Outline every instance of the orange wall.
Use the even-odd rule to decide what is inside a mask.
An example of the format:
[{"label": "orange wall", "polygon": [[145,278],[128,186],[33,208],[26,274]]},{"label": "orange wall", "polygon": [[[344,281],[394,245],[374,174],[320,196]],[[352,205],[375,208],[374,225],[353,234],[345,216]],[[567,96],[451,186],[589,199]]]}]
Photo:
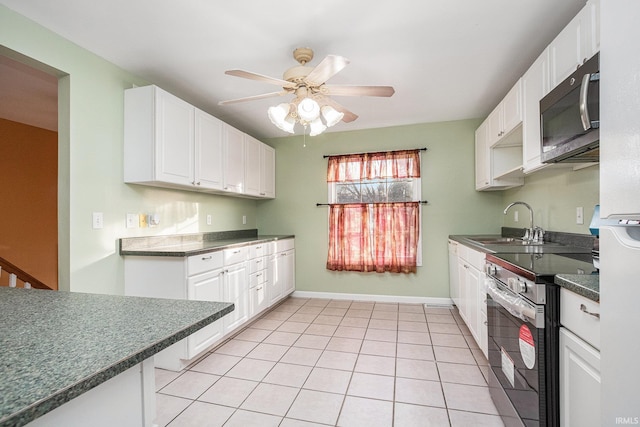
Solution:
[{"label": "orange wall", "polygon": [[[0,256],[33,276],[54,289],[58,289],[57,270],[57,163],[57,132],[34,127],[6,120],[0,118]],[[3,274],[2,281],[4,285],[8,275]]]}]

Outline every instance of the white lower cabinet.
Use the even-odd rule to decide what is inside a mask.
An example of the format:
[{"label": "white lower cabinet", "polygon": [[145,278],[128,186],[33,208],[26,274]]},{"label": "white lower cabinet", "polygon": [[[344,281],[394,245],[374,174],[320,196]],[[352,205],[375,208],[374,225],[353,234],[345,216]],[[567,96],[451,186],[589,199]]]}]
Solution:
[{"label": "white lower cabinet", "polygon": [[484,272],[485,254],[482,252],[474,250],[462,244],[457,244],[457,257],[449,259],[457,259],[457,267],[458,277],[453,280],[453,284],[458,288],[451,293],[457,294],[458,303],[456,305],[462,318],[476,341],[479,347],[487,357],[488,353],[488,332],[486,320],[486,292],[484,283],[486,276]]},{"label": "white lower cabinet", "polygon": [[223,301],[233,303],[235,307],[234,311],[223,317],[224,334],[226,335],[238,328],[249,320],[249,288],[247,264],[245,260],[229,266],[225,265],[223,283]]},{"label": "white lower cabinet", "polygon": [[[207,273],[189,277],[187,281],[188,294],[187,299],[191,300],[212,301],[223,301],[222,274],[221,266]],[[218,320],[187,337],[187,359],[193,358],[221,339],[223,335],[223,322]]]},{"label": "white lower cabinet", "polygon": [[269,291],[269,297],[271,304],[276,302],[292,293],[295,289],[295,252],[293,239],[285,239],[276,242],[275,254],[270,263],[273,267]]},{"label": "white lower cabinet", "polygon": [[599,314],[599,304],[562,288],[561,293],[560,359],[560,410],[561,426],[601,426],[601,396],[600,353],[599,349],[600,341],[600,319],[592,314]]},{"label": "white lower cabinet", "polygon": [[[125,280],[125,295],[164,298],[230,302],[234,304],[234,311],[155,355],[155,367],[176,371],[182,370],[196,357],[245,325],[253,318],[295,290],[295,266],[294,239],[284,239],[276,243],[270,242],[238,247],[187,257],[145,256],[126,256],[124,260]],[[279,290],[272,294],[274,288]]]}]

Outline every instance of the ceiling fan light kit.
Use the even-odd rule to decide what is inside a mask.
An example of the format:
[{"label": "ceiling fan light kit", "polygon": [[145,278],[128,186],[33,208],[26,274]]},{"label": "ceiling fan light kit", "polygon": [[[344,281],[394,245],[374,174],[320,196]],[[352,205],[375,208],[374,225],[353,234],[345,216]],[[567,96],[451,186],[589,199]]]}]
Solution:
[{"label": "ceiling fan light kit", "polygon": [[393,95],[394,89],[389,86],[336,86],[326,85],[325,82],[344,68],[350,62],[346,58],[335,55],[328,55],[314,68],[305,65],[313,58],[313,51],[308,48],[297,48],[293,53],[294,59],[300,63],[284,72],[283,79],[274,78],[242,70],[229,70],[224,73],[230,75],[260,81],[281,86],[283,91],[219,102],[223,105],[291,94],[295,95],[295,99],[288,103],[281,103],[268,109],[267,113],[269,118],[274,125],[285,132],[294,133],[295,122],[302,124],[305,128],[310,127],[310,136],[317,135],[341,121],[347,123],[358,119],[356,115],[329,97],[330,95],[341,96],[372,96],[389,97]]}]

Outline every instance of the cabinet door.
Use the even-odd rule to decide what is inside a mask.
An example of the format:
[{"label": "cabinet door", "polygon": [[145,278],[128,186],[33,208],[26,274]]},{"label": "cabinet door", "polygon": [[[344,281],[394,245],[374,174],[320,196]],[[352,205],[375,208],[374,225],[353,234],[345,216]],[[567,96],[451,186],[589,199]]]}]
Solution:
[{"label": "cabinet door", "polygon": [[224,333],[227,334],[246,322],[248,319],[248,310],[249,306],[248,297],[248,275],[246,263],[243,262],[228,268],[224,269],[224,301],[235,304],[235,310],[223,317]]},{"label": "cabinet door", "polygon": [[550,60],[550,68],[551,88],[555,87],[573,72],[578,66],[582,64],[587,54],[585,50],[586,24],[585,19],[589,19],[584,10],[579,13],[572,20],[552,42],[549,46]]},{"label": "cabinet door", "polygon": [[475,168],[476,166],[475,174],[476,190],[481,190],[490,187],[490,160],[487,136],[488,128],[488,121],[484,121],[475,132]]},{"label": "cabinet door", "polygon": [[261,182],[260,182],[262,174],[261,167],[261,147],[262,143],[256,139],[245,134],[245,174],[244,179],[245,187],[244,194],[259,196],[261,189]]},{"label": "cabinet door", "polygon": [[223,190],[231,192],[240,193],[244,192],[245,155],[244,142],[244,134],[238,130],[226,124],[223,124]]},{"label": "cabinet door", "polygon": [[269,284],[268,291],[268,295],[271,306],[282,298],[283,292],[283,277],[284,273],[282,267],[283,260],[279,260],[283,257],[282,253],[277,253],[271,257],[269,261],[270,271],[268,271]]},{"label": "cabinet door", "polygon": [[459,286],[458,263],[458,257],[457,253],[458,243],[454,241],[449,241],[448,245],[449,251],[449,276],[450,296],[456,306],[460,305],[459,304]]},{"label": "cabinet door", "polygon": [[468,326],[468,322],[469,324],[467,313],[469,302],[468,298],[467,277],[467,269],[468,267],[463,259],[458,258],[458,268],[459,288],[460,292],[459,295],[459,299],[458,310],[460,315]]},{"label": "cabinet door", "polygon": [[275,198],[275,149],[265,144],[262,144],[261,149],[261,172],[262,174],[260,182],[261,185],[260,190],[260,196],[268,198]]},{"label": "cabinet door", "polygon": [[503,104],[501,103],[496,107],[488,117],[486,121],[487,123],[487,146],[490,147],[498,141],[504,134],[503,129]]},{"label": "cabinet door", "polygon": [[601,426],[601,399],[600,353],[581,339],[565,328],[560,328],[560,406],[561,426]]},{"label": "cabinet door", "polygon": [[283,257],[281,257],[282,262],[283,278],[283,296],[286,296],[290,294],[295,291],[295,252],[293,249],[287,251],[283,253]]},{"label": "cabinet door", "polygon": [[524,114],[523,115],[523,163],[525,172],[529,172],[543,168],[547,165],[541,163],[541,143],[540,120],[540,100],[549,92],[549,71],[548,50],[545,50],[532,65],[522,78]]},{"label": "cabinet door", "polygon": [[158,88],[156,94],[156,179],[164,182],[191,186],[194,179],[194,169],[193,165],[194,153],[193,145],[194,135],[194,107],[174,96]]},{"label": "cabinet door", "polygon": [[479,297],[481,273],[470,265],[467,265],[467,274],[466,287],[467,293],[466,297],[468,302],[467,309],[467,317],[468,321],[467,326],[478,344],[480,341],[480,329],[479,325],[480,321],[480,316]]},{"label": "cabinet door", "polygon": [[195,179],[193,183],[197,188],[201,188],[207,190],[221,190],[223,185],[222,178],[223,174],[222,163],[222,122],[216,118],[202,111],[195,109]]},{"label": "cabinet door", "polygon": [[522,122],[522,91],[521,80],[518,80],[512,89],[508,93],[502,101],[503,109],[503,129],[502,127],[503,136],[510,133],[514,129]]},{"label": "cabinet door", "polygon": [[[213,301],[223,301],[222,273],[222,269],[217,269],[210,272],[190,277],[187,282],[188,296],[188,300]],[[191,334],[187,339],[187,349],[188,359],[192,359],[217,341],[223,337],[223,320],[220,319]]]}]

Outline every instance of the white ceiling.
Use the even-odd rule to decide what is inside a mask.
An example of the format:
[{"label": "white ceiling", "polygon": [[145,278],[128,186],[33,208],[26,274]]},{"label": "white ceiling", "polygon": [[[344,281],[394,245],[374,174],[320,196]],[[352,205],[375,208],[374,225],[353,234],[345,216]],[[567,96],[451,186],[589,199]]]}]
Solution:
[{"label": "white ceiling", "polygon": [[310,65],[316,65],[327,54],[343,55],[352,62],[328,82],[332,84],[389,85],[397,90],[392,98],[336,97],[337,101],[360,116],[355,122],[338,124],[329,131],[340,131],[485,117],[545,47],[584,4],[585,0],[403,0],[373,2],[369,0],[274,1],[256,0],[213,1],[199,0],[112,0],[97,2],[82,0],[0,0],[5,5],[113,63],[163,88],[255,137],[264,138],[287,135],[271,124],[266,115],[266,109],[282,100],[275,98],[219,107],[218,101],[277,91],[277,86],[225,75],[224,70],[241,69],[280,78],[286,69],[296,64],[291,53],[297,47],[312,47],[316,55]]}]

